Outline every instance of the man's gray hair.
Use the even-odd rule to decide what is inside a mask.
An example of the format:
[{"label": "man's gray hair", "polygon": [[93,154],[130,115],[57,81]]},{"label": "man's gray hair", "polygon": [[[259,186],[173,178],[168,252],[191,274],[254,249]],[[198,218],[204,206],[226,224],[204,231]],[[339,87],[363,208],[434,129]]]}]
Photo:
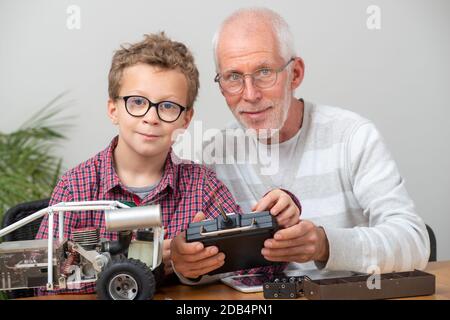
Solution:
[{"label": "man's gray hair", "polygon": [[267,22],[267,24],[271,26],[278,44],[279,53],[282,58],[287,61],[296,55],[295,48],[294,39],[289,26],[285,20],[276,12],[267,8],[261,7],[252,7],[248,8],[243,8],[234,12],[221,23],[213,38],[213,52],[217,71],[218,69],[218,60],[217,49],[220,36],[225,26],[234,21],[239,20],[245,20],[249,25],[253,23],[255,19],[261,19]]}]

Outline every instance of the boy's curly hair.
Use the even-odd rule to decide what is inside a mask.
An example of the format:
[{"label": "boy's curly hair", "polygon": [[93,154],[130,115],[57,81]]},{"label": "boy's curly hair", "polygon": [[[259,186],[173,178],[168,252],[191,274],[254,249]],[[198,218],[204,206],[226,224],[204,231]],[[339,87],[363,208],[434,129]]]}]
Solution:
[{"label": "boy's curly hair", "polygon": [[176,69],[183,73],[187,79],[188,87],[188,96],[187,107],[192,108],[198,94],[199,86],[199,73],[194,61],[194,57],[188,48],[182,43],[171,40],[166,36],[164,32],[153,34],[148,34],[144,35],[144,40],[133,44],[122,45],[120,49],[115,52],[113,57],[108,79],[108,91],[110,99],[115,99],[119,94],[123,70],[128,67],[141,63],[159,67],[163,69],[171,70]]}]

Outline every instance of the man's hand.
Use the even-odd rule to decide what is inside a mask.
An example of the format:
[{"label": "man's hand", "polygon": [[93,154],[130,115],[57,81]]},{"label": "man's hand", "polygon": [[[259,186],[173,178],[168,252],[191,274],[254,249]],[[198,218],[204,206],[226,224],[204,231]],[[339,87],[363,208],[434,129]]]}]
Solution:
[{"label": "man's hand", "polygon": [[[210,246],[205,249],[201,242],[186,243],[185,231],[175,237],[171,243],[171,259],[177,272],[185,277],[194,279],[220,267],[224,264],[225,254],[218,251],[218,248],[214,246]],[[198,222],[204,219],[205,217],[203,213],[199,212],[194,218],[193,222]]]},{"label": "man's hand", "polygon": [[173,270],[171,262],[170,253],[170,248],[172,240],[173,239],[165,239],[163,242],[163,258],[164,268],[164,272],[166,276],[171,274],[172,272],[173,274]]},{"label": "man's hand", "polygon": [[300,210],[289,195],[285,192],[279,189],[276,189],[269,192],[252,207],[252,211],[259,211],[270,210],[271,215],[275,216],[278,223],[282,228],[287,228],[296,224],[299,222]]},{"label": "man's hand", "polygon": [[276,232],[273,239],[269,239],[265,241],[262,251],[262,255],[268,260],[272,261],[295,262],[299,262],[301,263],[313,260],[313,261],[324,262],[328,261],[329,251],[328,239],[327,238],[324,229],[315,225],[311,221],[301,220],[300,222],[288,228],[280,230]]}]

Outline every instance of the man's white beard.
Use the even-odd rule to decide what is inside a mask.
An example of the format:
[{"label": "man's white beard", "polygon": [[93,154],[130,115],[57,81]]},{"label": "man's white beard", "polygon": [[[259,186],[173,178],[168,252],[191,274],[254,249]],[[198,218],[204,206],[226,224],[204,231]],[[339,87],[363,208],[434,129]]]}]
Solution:
[{"label": "man's white beard", "polygon": [[[238,105],[234,110],[233,114],[240,124],[247,129],[255,129],[257,133],[258,139],[264,141],[276,136],[279,140],[279,135],[277,135],[284,125],[287,119],[290,106],[291,105],[292,97],[288,86],[286,86],[283,99],[278,102],[273,103],[274,108],[268,112],[272,113],[268,119],[263,120],[263,128],[259,124],[257,129],[255,126],[257,124],[252,121],[244,121],[240,114],[240,111],[247,111],[249,107],[242,107]],[[262,107],[257,110],[262,110],[267,107],[267,104],[261,103]],[[273,113],[276,109],[277,113]]]}]

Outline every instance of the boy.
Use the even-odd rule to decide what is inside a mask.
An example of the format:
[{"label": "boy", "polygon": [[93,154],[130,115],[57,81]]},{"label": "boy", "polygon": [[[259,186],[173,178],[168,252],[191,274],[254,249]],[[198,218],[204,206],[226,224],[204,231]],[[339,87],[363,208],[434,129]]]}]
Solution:
[{"label": "boy", "polygon": [[[227,188],[218,180],[213,172],[199,165],[177,159],[171,149],[175,132],[187,128],[193,116],[193,105],[198,93],[199,85],[199,75],[192,55],[183,44],[173,41],[162,33],[146,35],[143,41],[122,48],[114,54],[109,75],[109,88],[108,115],[114,125],[118,127],[119,134],[106,149],[64,174],[52,194],[50,205],[64,201],[115,200],[132,201],[139,205],[160,203],[165,234],[163,261],[166,275],[172,272],[170,258],[170,240],[184,229],[197,212],[203,212],[207,218],[213,218],[219,214],[214,197],[221,203],[226,212],[241,212]],[[100,229],[100,237],[115,240],[117,235],[105,231],[104,215],[100,214],[82,212],[69,215],[64,222],[64,236],[71,239],[72,230],[87,227],[95,227]],[[36,238],[47,238],[47,220],[44,218]],[[85,285],[80,292],[93,292],[95,289],[93,285]],[[55,218],[55,231],[58,226]]]}]

